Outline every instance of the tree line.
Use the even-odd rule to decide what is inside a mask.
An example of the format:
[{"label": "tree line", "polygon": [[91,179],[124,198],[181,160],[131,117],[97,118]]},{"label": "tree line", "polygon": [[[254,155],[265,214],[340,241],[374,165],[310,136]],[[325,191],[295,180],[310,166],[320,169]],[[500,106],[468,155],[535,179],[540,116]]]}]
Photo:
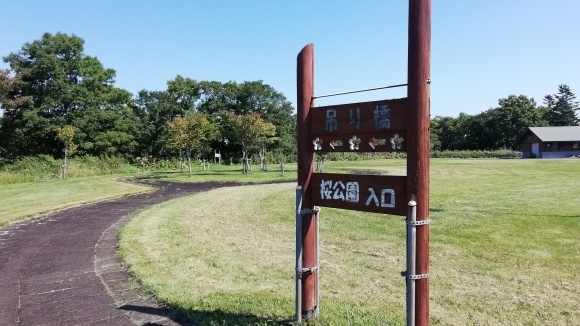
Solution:
[{"label": "tree line", "polygon": [[431,121],[431,144],[433,150],[485,150],[508,149],[517,150],[519,146],[518,141],[528,127],[559,126],[577,126],[580,122],[578,115],[579,106],[575,96],[568,85],[563,84],[558,87],[558,92],[553,95],[545,95],[543,106],[537,105],[533,98],[522,95],[511,95],[498,101],[499,106],[475,115],[461,113],[457,118],[436,116]]},{"label": "tree line", "polygon": [[[215,150],[236,163],[244,162],[244,171],[248,169],[251,156],[274,151],[286,157],[296,157],[296,121],[291,104],[284,95],[262,81],[233,82],[199,81],[179,75],[167,82],[167,89],[159,91],[143,90],[134,95],[114,85],[115,71],[104,67],[98,59],[83,53],[84,39],[74,35],[45,33],[42,38],[23,45],[20,51],[8,54],[3,60],[10,65],[10,69],[0,70],[0,106],[4,113],[0,118],[0,165],[23,157],[44,154],[59,158],[72,154],[104,157],[117,156],[133,161],[149,162],[178,156],[185,158],[211,159]],[[545,96],[543,105],[538,105],[533,99],[523,95],[512,95],[499,100],[498,107],[473,115],[462,113],[457,118],[437,116],[431,119],[431,144],[433,150],[475,150],[518,149],[517,141],[527,127],[578,125],[580,121],[578,117],[579,106],[575,95],[566,84],[559,86],[556,94]]]},{"label": "tree line", "polygon": [[[0,70],[0,105],[4,113],[0,120],[0,164],[26,156],[44,154],[61,157],[71,153],[72,144],[76,155],[107,156],[119,156],[131,160],[152,161],[187,153],[196,158],[213,158],[214,150],[237,161],[260,150],[278,151],[291,156],[295,151],[295,119],[292,105],[281,93],[262,81],[233,82],[199,81],[181,76],[167,82],[167,89],[160,91],[143,90],[134,96],[129,92],[114,86],[115,71],[104,67],[98,59],[83,53],[84,39],[74,35],[45,33],[41,39],[23,45],[20,51],[10,54],[3,58],[11,69]],[[245,124],[240,128],[236,123],[243,116],[252,117],[242,119]],[[247,140],[248,130],[253,130],[252,139]]]}]

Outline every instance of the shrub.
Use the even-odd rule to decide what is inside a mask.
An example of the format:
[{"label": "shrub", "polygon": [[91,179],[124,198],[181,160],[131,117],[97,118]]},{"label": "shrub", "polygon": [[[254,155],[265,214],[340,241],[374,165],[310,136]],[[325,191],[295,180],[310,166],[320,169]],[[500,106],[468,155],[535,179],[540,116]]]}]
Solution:
[{"label": "shrub", "polygon": [[58,161],[48,155],[39,155],[32,157],[25,157],[16,161],[11,164],[5,165],[0,169],[0,184],[20,182],[25,182],[58,178],[62,161]]},{"label": "shrub", "polygon": [[458,158],[462,159],[471,158],[492,158],[511,159],[515,159],[522,158],[522,153],[519,151],[515,151],[507,149],[502,149],[498,150],[477,150],[455,151],[435,151],[431,152],[431,158]]},{"label": "shrub", "polygon": [[[457,158],[461,159],[476,158],[490,158],[513,159],[522,158],[522,153],[519,151],[515,151],[507,149],[502,149],[500,150],[489,150],[483,151],[479,150],[451,151],[433,151],[430,153],[430,157],[435,158]],[[349,152],[347,153],[328,153],[322,154],[325,161],[360,161],[378,159],[382,158],[389,159],[405,159],[408,155],[404,152],[369,153],[359,153]]]},{"label": "shrub", "polygon": [[[0,167],[0,184],[6,184],[37,181],[54,179],[58,179],[61,166],[63,162],[62,160],[56,160],[48,155],[40,155],[32,157],[24,157],[12,163]],[[104,157],[83,156],[79,157],[74,157],[68,160],[68,177],[82,177],[109,174],[128,174],[137,173],[139,169],[128,164],[121,158],[117,157]]]}]

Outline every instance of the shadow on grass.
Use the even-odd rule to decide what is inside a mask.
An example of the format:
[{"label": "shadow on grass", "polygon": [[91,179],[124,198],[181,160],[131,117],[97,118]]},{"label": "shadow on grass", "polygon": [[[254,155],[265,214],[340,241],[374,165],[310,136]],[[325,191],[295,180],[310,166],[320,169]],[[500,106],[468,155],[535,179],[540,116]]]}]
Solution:
[{"label": "shadow on grass", "polygon": [[[141,180],[155,180],[172,179],[178,176],[188,177],[190,175],[186,172],[153,172],[149,174],[141,176],[137,176],[136,179]],[[193,173],[191,177],[200,176],[219,176],[232,175],[232,173],[215,171],[217,172],[201,172]],[[241,175],[241,170],[239,172]]]},{"label": "shadow on grass", "polygon": [[[294,325],[293,320],[289,319],[283,320],[274,320],[250,314],[243,314],[224,311],[220,309],[212,311],[199,311],[195,310],[187,311],[178,311],[167,308],[159,308],[146,306],[132,305],[124,305],[118,308],[124,311],[142,314],[153,315],[170,319],[179,325],[187,326],[208,325]],[[143,324],[151,326],[156,325],[166,325],[159,321],[159,323],[151,322]]]},{"label": "shadow on grass", "polygon": [[[220,176],[231,175],[229,176],[243,175],[242,170],[240,169],[238,170],[216,171],[211,170],[204,172],[196,171],[192,173],[192,176],[205,176],[203,175],[212,176]],[[141,176],[137,178],[166,178],[172,176],[178,176],[180,175],[185,176],[189,176],[188,172],[170,171],[164,171],[162,172],[151,172],[147,175]],[[249,174],[256,173],[264,173],[269,174],[276,173],[281,174],[281,170],[261,170],[259,171],[250,171]],[[285,172],[297,172],[297,169],[285,169]]]},{"label": "shadow on grass", "polygon": [[153,173],[148,175],[136,176],[135,179],[138,180],[155,180],[166,179],[170,177],[159,174]]},{"label": "shadow on grass", "polygon": [[342,168],[339,170],[349,172],[349,174],[368,175],[385,175],[389,172],[387,171],[378,170],[368,169],[358,169],[346,168]]}]

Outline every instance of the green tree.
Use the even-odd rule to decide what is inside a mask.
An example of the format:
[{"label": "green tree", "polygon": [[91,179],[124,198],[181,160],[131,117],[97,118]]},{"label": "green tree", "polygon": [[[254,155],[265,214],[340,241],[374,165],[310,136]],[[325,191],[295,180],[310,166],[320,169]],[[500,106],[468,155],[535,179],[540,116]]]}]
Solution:
[{"label": "green tree", "polygon": [[200,84],[195,80],[178,75],[174,80],[169,80],[167,83],[167,93],[171,99],[176,105],[175,105],[182,114],[195,111],[200,98],[201,88]]},{"label": "green tree", "polygon": [[231,112],[225,111],[221,113],[223,133],[228,141],[240,144],[242,147],[242,151],[243,173],[246,174],[251,169],[250,162],[251,154],[261,149],[266,144],[270,143],[275,140],[275,133],[276,127],[271,123],[264,121],[259,113],[251,113],[243,115],[237,115]]},{"label": "green tree", "polygon": [[58,127],[54,129],[56,133],[58,139],[63,142],[64,146],[64,161],[61,169],[60,178],[62,179],[66,179],[67,173],[67,160],[69,156],[76,150],[77,146],[74,140],[75,134],[75,130],[74,126],[68,125],[63,125],[65,126]]},{"label": "green tree", "polygon": [[[11,69],[0,69],[0,164],[2,164],[5,160],[16,147],[10,140],[18,130],[19,125],[21,125],[21,121],[18,119],[14,119],[22,116],[23,112],[22,108],[30,104],[28,102],[28,98],[24,97],[19,94],[19,89],[21,82]],[[21,135],[19,136],[23,137],[26,135]]]},{"label": "green tree", "polygon": [[[223,111],[227,111],[237,115],[246,115],[252,113],[258,113],[265,122],[272,123],[275,127],[275,141],[269,143],[270,150],[274,148],[288,155],[295,155],[296,147],[296,118],[293,114],[293,108],[291,104],[282,93],[278,92],[271,86],[261,81],[249,81],[238,83],[232,81],[225,83],[204,81],[200,82],[200,98],[197,110],[215,115]],[[227,155],[232,155],[239,150],[238,144],[227,143],[223,138],[215,147],[219,148]]]},{"label": "green tree", "polygon": [[430,150],[433,151],[441,150],[441,142],[439,139],[439,135],[437,131],[439,130],[439,122],[433,119],[430,122]]},{"label": "green tree", "polygon": [[265,122],[269,122],[275,126],[275,140],[270,142],[271,145],[289,155],[295,154],[296,146],[296,118],[293,114],[293,108],[291,104],[284,95],[278,92],[272,87],[260,81],[241,83],[238,99],[240,109],[236,114],[259,113]]},{"label": "green tree", "polygon": [[137,105],[144,121],[140,152],[155,157],[167,157],[172,155],[172,146],[168,131],[168,123],[177,117],[182,117],[198,111],[197,106],[199,105],[201,88],[199,83],[195,80],[178,75],[175,79],[167,81],[167,89],[164,91],[151,91],[143,90],[138,93],[137,101]]},{"label": "green tree", "polygon": [[118,89],[112,89],[109,96],[116,96],[115,103],[110,105],[98,107],[86,107],[85,109],[74,112],[70,115],[70,120],[73,121],[78,130],[79,153],[98,156],[117,156],[134,157],[139,148],[139,142],[142,137],[144,121],[140,115],[140,111],[133,103],[130,93],[124,90]]},{"label": "green tree", "polygon": [[[213,81],[198,81],[178,75],[174,80],[168,80],[166,91],[140,91],[137,100],[137,104],[146,122],[143,127],[144,140],[140,143],[147,144],[148,148],[140,148],[141,152],[157,157],[169,156],[172,151],[167,129],[167,123],[177,117],[182,117],[195,112],[208,114],[208,118],[219,124],[223,122],[220,118],[220,112],[230,112],[236,115],[245,115],[251,113],[260,114],[264,121],[272,123],[276,128],[275,141],[266,143],[268,150],[275,149],[288,155],[295,155],[296,145],[296,121],[291,104],[283,95],[261,81],[239,83],[231,81],[224,83]],[[229,141],[224,136],[208,143],[208,147],[218,150],[225,156],[235,157],[241,151],[241,143]]]},{"label": "green tree", "polygon": [[547,126],[548,122],[545,117],[546,108],[537,107],[534,100],[523,95],[511,95],[506,98],[498,100],[499,106],[480,113],[476,115],[469,115],[461,112],[457,118],[436,116],[431,123],[432,140],[438,141],[438,145],[441,150],[492,150],[504,148],[516,149],[518,146],[517,141],[526,128],[532,126]]},{"label": "green tree", "polygon": [[499,107],[487,111],[488,117],[487,123],[489,131],[487,145],[488,149],[498,149],[503,148],[518,149],[517,141],[527,127],[534,127],[547,126],[549,121],[545,120],[543,109],[537,107],[534,100],[523,95],[516,96],[511,94],[508,98],[499,99]]},{"label": "green tree", "polygon": [[13,110],[26,103],[27,98],[21,96],[18,92],[21,83],[20,78],[14,75],[12,69],[0,69],[0,110]]},{"label": "green tree", "polygon": [[[129,133],[125,122],[121,121],[128,115],[136,116],[133,111],[135,108],[130,92],[113,87],[115,70],[104,68],[97,58],[89,56],[83,53],[84,40],[74,35],[70,36],[62,33],[55,34],[45,33],[41,39],[25,44],[19,52],[10,54],[3,59],[11,66],[20,82],[18,88],[19,96],[29,99],[29,104],[21,106],[2,121],[3,134],[13,146],[10,154],[17,156],[39,154],[59,155],[59,142],[52,136],[54,127],[68,124],[77,126],[79,139],[79,151],[86,154],[99,155],[110,153],[114,146],[115,153],[128,154],[124,152],[135,146],[130,143],[137,137]],[[87,116],[99,118],[91,121]],[[106,148],[108,152],[100,152]]]},{"label": "green tree", "polygon": [[461,112],[457,118],[436,116],[431,124],[432,132],[439,142],[441,150],[461,150],[469,148],[468,140],[470,137],[470,128],[472,116]]},{"label": "green tree", "polygon": [[177,117],[168,123],[168,130],[172,143],[175,147],[185,149],[188,162],[189,173],[190,177],[192,175],[191,162],[192,153],[201,154],[208,141],[212,140],[216,137],[217,127],[208,118],[206,114],[198,113],[195,113],[184,116],[186,117]]},{"label": "green tree", "polygon": [[578,102],[574,100],[576,97],[568,85],[563,84],[558,86],[558,93],[554,95],[546,95],[544,98],[544,102],[549,109],[548,117],[550,126],[574,126],[579,125],[580,119],[575,112],[580,110]]},{"label": "green tree", "polygon": [[143,119],[142,131],[140,143],[140,152],[144,153],[155,158],[168,157],[172,154],[172,149],[171,142],[167,128],[170,121],[176,117],[183,116],[183,112],[175,105],[167,91],[149,91],[143,90],[138,93],[137,104],[142,115]]}]

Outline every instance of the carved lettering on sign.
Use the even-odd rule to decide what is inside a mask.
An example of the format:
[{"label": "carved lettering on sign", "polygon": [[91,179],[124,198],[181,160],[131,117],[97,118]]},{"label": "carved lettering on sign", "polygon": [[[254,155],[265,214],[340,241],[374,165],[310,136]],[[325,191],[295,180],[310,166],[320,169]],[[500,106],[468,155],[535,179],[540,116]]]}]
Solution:
[{"label": "carved lettering on sign", "polygon": [[358,183],[354,182],[348,182],[345,187],[344,182],[340,181],[325,180],[323,179],[321,183],[320,188],[321,199],[332,200],[337,200],[351,202],[358,202]]},{"label": "carved lettering on sign", "polygon": [[346,201],[349,202],[355,202],[355,203],[359,202],[359,183],[357,182],[348,182],[346,185]]},{"label": "carved lettering on sign", "polygon": [[335,109],[330,109],[326,110],[326,119],[325,130],[332,132],[332,131],[336,131],[338,128],[337,114]]},{"label": "carved lettering on sign", "polygon": [[391,125],[390,120],[390,109],[388,105],[377,105],[374,111],[375,130],[386,129],[390,129]]},{"label": "carved lettering on sign", "polygon": [[381,193],[380,204],[378,198],[373,188],[368,188],[370,193],[369,197],[366,202],[367,207],[372,201],[376,207],[380,207],[389,208],[395,208],[395,191],[392,189],[381,189]]},{"label": "carved lettering on sign", "polygon": [[343,182],[341,181],[337,181],[339,182],[335,182],[333,188],[334,190],[333,199],[337,200],[341,200],[344,201],[345,199],[344,190],[345,192],[345,186]]},{"label": "carved lettering on sign", "polygon": [[[395,193],[393,189],[382,189],[381,192],[381,207],[390,208],[394,208],[395,206]],[[388,195],[388,198],[386,198],[386,195]]]},{"label": "carved lettering on sign", "polygon": [[361,119],[360,108],[356,107],[356,112],[353,116],[353,109],[350,109],[349,112],[349,124],[351,125],[355,125],[356,127],[356,129],[360,129],[360,121]]},{"label": "carved lettering on sign", "polygon": [[378,213],[384,213],[404,216],[407,212],[406,205],[404,205],[406,193],[406,176],[368,175],[359,175],[328,173],[313,173],[311,181],[313,186],[313,190],[310,195],[314,205],[319,206]]},{"label": "carved lettering on sign", "polygon": [[326,181],[323,179],[321,183],[320,188],[321,199],[331,199],[332,191],[332,181],[330,180]]},{"label": "carved lettering on sign", "polygon": [[[358,203],[360,198],[359,182],[347,182],[346,184],[342,181],[325,180],[323,179],[320,185],[320,191],[321,199],[326,200],[334,200]],[[377,207],[390,208],[395,208],[395,191],[392,189],[380,189],[380,199],[379,197],[373,188],[368,188],[369,196],[366,202],[366,207],[373,204]]]},{"label": "carved lettering on sign", "polygon": [[367,189],[371,192],[370,193],[369,197],[366,202],[367,207],[371,202],[372,199],[377,207],[379,206],[379,202],[377,197],[375,193],[373,188],[369,188]]}]

